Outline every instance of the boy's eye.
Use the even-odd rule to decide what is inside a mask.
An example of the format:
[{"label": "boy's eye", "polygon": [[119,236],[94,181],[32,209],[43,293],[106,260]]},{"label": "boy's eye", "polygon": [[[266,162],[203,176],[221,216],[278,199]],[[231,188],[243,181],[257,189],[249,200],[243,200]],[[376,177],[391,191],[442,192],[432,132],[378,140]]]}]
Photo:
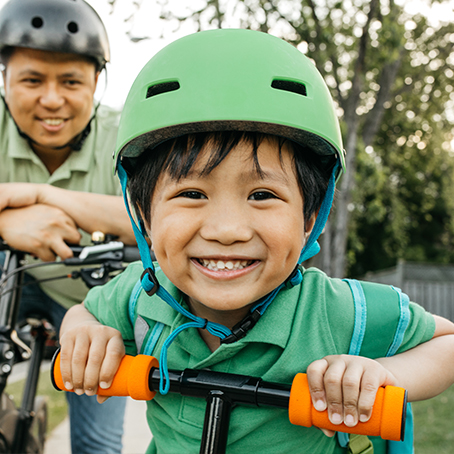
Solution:
[{"label": "boy's eye", "polygon": [[274,198],[277,196],[272,193],[267,191],[257,191],[250,195],[249,198],[251,200],[255,200],[259,201],[262,200],[266,200]]},{"label": "boy's eye", "polygon": [[193,199],[206,199],[206,196],[200,192],[196,191],[184,191],[177,196],[179,197],[183,197]]}]

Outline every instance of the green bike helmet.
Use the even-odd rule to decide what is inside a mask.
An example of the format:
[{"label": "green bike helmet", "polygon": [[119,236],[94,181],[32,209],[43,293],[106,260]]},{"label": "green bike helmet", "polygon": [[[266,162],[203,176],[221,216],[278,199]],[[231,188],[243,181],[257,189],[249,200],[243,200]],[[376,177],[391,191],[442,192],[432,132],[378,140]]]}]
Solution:
[{"label": "green bike helmet", "polygon": [[94,59],[97,64],[97,69],[101,70],[110,59],[110,51],[107,33],[103,23],[97,13],[89,4],[82,0],[10,0],[0,11],[0,52],[7,47],[22,47],[55,52],[72,53],[85,56]]},{"label": "green bike helmet", "polygon": [[162,142],[187,133],[234,130],[254,131],[272,134],[288,138],[309,148],[332,164],[334,155],[340,160],[339,172],[344,168],[344,156],[340,129],[332,99],[323,78],[309,59],[294,47],[281,39],[261,32],[237,29],[219,29],[196,33],[182,38],[165,47],[148,62],[137,77],[131,88],[123,109],[118,133],[115,157],[132,161],[145,150],[150,150]]}]

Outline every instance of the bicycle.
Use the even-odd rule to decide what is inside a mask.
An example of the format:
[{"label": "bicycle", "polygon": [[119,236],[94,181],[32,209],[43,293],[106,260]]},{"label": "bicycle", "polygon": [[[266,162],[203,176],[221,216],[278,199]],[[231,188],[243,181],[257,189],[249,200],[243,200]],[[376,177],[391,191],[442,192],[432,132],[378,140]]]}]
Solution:
[{"label": "bicycle", "polygon": [[[26,319],[31,337],[31,344],[27,345],[20,337],[17,330],[17,319],[24,273],[30,268],[60,264],[80,267],[79,269],[52,279],[65,278],[82,279],[88,288],[106,283],[114,274],[121,272],[125,268],[124,264],[140,259],[137,247],[126,246],[112,237],[97,234],[92,237],[93,245],[84,247],[80,246],[70,246],[75,256],[60,262],[43,262],[28,265],[25,261],[26,253],[12,248],[0,239],[0,251],[5,251],[5,260],[0,280],[0,454],[12,453],[43,454],[47,428],[47,403],[45,397],[37,395],[39,374],[44,357],[46,343],[55,336],[55,329],[45,318],[32,316]],[[27,372],[21,404],[18,408],[13,400],[5,391],[9,376],[15,364],[29,359],[29,367]]]},{"label": "bicycle", "polygon": [[[222,454],[226,453],[230,413],[234,405],[268,406],[288,409],[290,422],[294,424],[309,427],[313,425],[317,427],[354,434],[380,436],[385,439],[398,441],[403,440],[405,431],[407,392],[402,388],[391,386],[379,388],[371,417],[368,422],[358,424],[352,428],[344,424],[334,425],[329,420],[327,410],[322,412],[315,410],[311,401],[306,374],[297,374],[291,385],[267,382],[255,377],[204,370],[186,369],[182,371],[169,370],[169,392],[178,393],[184,396],[198,397],[207,400],[200,450],[200,454]],[[126,355],[122,360],[110,388],[106,389],[98,388],[98,396],[129,396],[137,400],[151,400],[159,389],[160,375],[158,360],[151,356],[144,355],[130,356]],[[66,390],[61,376],[59,351],[55,353],[51,367],[51,380],[56,390]]]}]

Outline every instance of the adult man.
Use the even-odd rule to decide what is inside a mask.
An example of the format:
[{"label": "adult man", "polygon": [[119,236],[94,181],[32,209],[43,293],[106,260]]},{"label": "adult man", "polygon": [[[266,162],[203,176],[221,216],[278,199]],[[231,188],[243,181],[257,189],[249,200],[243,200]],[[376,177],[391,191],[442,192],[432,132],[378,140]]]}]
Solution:
[{"label": "adult man", "polygon": [[[3,66],[4,96],[0,108],[0,236],[12,246],[30,253],[37,259],[48,261],[59,257],[63,259],[73,255],[66,243],[87,243],[89,234],[96,230],[118,236],[121,241],[134,245],[132,232],[120,197],[121,189],[112,175],[112,156],[119,113],[94,103],[94,95],[99,75],[110,58],[109,45],[104,25],[95,11],[82,0],[10,0],[0,11],[0,60]],[[120,453],[125,400],[112,400],[100,407],[95,398],[68,395],[71,421],[71,445],[74,454]],[[49,316],[58,329],[65,311],[71,306],[82,301],[87,290],[82,282],[64,280],[24,287],[20,316],[37,312]],[[48,272],[36,271],[27,280],[48,278]],[[50,272],[54,275],[62,274],[55,266]]]}]

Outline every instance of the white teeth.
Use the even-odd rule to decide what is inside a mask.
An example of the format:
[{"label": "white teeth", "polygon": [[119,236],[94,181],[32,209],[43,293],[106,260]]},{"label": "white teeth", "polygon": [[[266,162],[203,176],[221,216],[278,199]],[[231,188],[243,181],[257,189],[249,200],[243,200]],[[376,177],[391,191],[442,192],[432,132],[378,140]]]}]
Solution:
[{"label": "white teeth", "polygon": [[248,266],[248,261],[245,260],[241,261],[234,261],[230,260],[225,262],[220,260],[212,260],[200,259],[199,262],[205,267],[211,270],[215,271],[219,271],[226,270],[226,271],[233,270],[240,270]]},{"label": "white teeth", "polygon": [[53,126],[57,126],[63,123],[64,121],[63,119],[59,118],[50,118],[46,119],[43,119],[44,122],[49,125]]}]

